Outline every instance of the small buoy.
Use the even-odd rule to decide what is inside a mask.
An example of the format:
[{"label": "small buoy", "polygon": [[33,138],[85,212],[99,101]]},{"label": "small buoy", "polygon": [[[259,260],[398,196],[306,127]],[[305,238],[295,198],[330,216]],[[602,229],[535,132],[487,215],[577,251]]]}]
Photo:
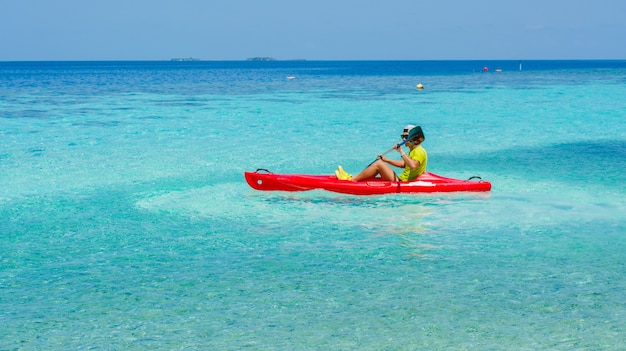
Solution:
[{"label": "small buoy", "polygon": [[488,71],[488,67],[485,66],[483,69],[484,72],[487,72]]},{"label": "small buoy", "polygon": [[419,91],[420,90],[424,89],[424,86],[420,83],[416,85],[416,87]]}]

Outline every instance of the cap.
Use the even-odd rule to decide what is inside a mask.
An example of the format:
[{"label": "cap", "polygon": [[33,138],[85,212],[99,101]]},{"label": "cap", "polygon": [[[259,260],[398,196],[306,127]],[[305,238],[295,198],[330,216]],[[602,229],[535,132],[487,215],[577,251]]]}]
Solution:
[{"label": "cap", "polygon": [[408,124],[410,125],[405,126],[403,130],[403,134],[408,134],[411,129],[415,128],[415,125]]}]

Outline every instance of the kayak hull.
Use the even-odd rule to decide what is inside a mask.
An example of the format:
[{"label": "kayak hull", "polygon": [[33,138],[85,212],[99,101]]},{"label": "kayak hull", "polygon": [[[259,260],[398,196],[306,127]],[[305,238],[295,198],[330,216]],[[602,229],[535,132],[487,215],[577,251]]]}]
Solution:
[{"label": "kayak hull", "polygon": [[426,171],[415,180],[410,182],[393,182],[375,178],[359,182],[355,182],[337,179],[334,175],[279,174],[257,171],[255,172],[245,172],[246,182],[254,189],[264,191],[306,191],[318,189],[340,193],[358,195],[371,195],[397,193],[422,193],[445,192],[485,192],[491,190],[491,183],[483,180],[464,180],[440,176]]}]

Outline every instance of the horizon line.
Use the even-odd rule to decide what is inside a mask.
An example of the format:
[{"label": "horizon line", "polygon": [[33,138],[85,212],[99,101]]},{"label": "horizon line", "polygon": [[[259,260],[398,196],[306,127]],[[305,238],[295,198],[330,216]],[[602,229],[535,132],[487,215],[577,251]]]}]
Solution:
[{"label": "horizon line", "polygon": [[452,62],[459,61],[509,61],[513,62],[552,61],[626,61],[626,58],[617,59],[611,58],[610,59],[604,58],[568,59],[556,59],[552,58],[540,59],[495,59],[491,58],[479,59],[282,59],[258,60],[249,58],[243,59],[215,59],[185,58],[181,59],[177,58],[169,59],[78,59],[37,59],[15,60],[0,60],[1,63],[18,62],[169,62],[182,63],[205,62],[262,62],[266,63],[271,62],[353,62],[357,61],[366,62],[417,62],[440,61],[448,61]]}]

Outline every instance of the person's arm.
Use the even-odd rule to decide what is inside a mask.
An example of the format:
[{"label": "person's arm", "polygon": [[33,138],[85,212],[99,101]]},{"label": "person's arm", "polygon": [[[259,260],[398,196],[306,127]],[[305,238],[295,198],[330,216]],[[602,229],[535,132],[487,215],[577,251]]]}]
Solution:
[{"label": "person's arm", "polygon": [[[402,167],[407,167],[411,169],[411,170],[415,170],[420,167],[421,163],[419,160],[416,160],[410,157],[409,158],[409,154],[405,154],[404,150],[401,147],[397,147],[396,150],[400,153],[402,161],[404,163]],[[411,151],[413,150],[411,147]]]},{"label": "person's arm", "polygon": [[401,167],[408,167],[412,170],[413,170],[417,169],[420,165],[420,162],[409,157],[408,154],[407,154],[402,151],[400,152],[403,163],[403,166]]},{"label": "person's arm", "polygon": [[[381,156],[381,160],[389,164],[399,168],[405,168],[405,162],[404,160],[400,160],[390,159],[384,156]],[[409,157],[404,157],[407,158]]]}]

